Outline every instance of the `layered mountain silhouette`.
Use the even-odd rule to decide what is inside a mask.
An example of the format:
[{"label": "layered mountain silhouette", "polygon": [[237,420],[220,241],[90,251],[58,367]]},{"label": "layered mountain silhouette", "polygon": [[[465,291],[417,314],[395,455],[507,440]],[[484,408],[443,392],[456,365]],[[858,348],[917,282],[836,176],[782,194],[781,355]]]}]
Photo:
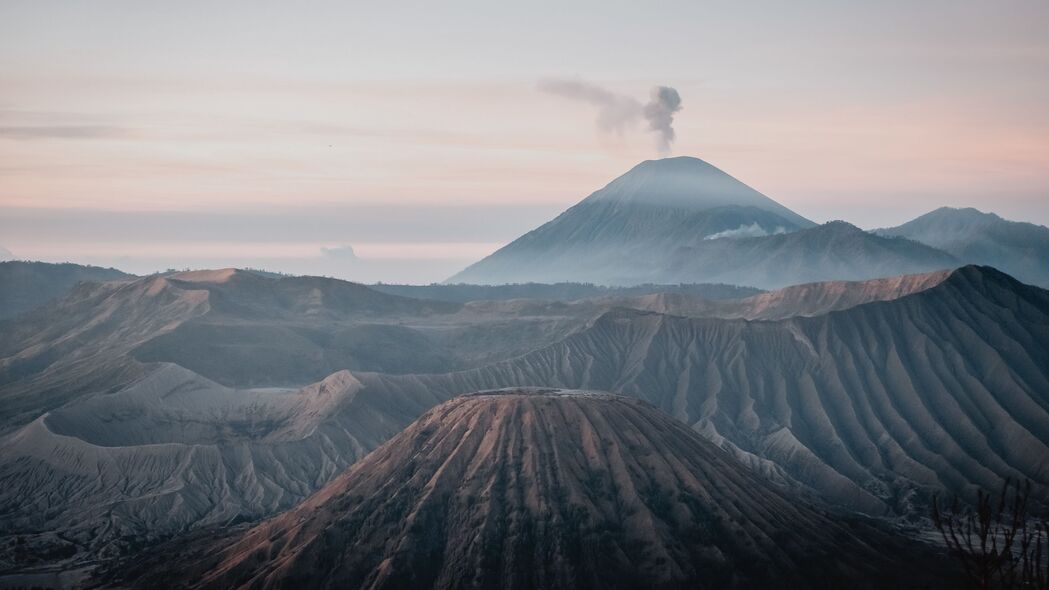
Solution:
[{"label": "layered mountain silhouette", "polygon": [[898,227],[867,232],[840,220],[817,225],[699,159],[683,157],[643,162],[568,210],[440,285],[377,285],[232,268],[131,276],[117,270],[68,264],[0,262],[0,587],[80,584],[99,563],[115,566],[91,582],[107,587],[605,588],[946,586],[935,555],[899,533],[923,521],[934,495],[972,502],[1010,480],[1030,482],[1030,510],[1049,510],[1049,290],[1049,229],[970,209],[941,208]]},{"label": "layered mountain silhouette", "polygon": [[446,397],[473,390],[539,383],[559,387],[597,389],[641,397],[690,425],[770,477],[813,490],[828,499],[870,513],[923,511],[931,494],[944,491],[973,499],[976,489],[997,490],[1006,477],[1031,479],[1039,502],[1049,498],[1049,293],[986,267],[966,267],[930,280],[915,280],[916,289],[892,300],[871,302],[817,316],[757,322],[711,318],[688,318],[626,310],[608,312],[584,331],[525,356],[470,371],[441,375],[363,377],[365,388],[436,393]]},{"label": "layered mountain silhouette", "polygon": [[881,238],[839,221],[819,227],[702,160],[688,156],[643,162],[548,223],[528,233],[448,280],[448,281],[489,284],[580,280],[612,285],[648,283],[729,283],[768,289],[806,282],[829,280],[856,280],[942,269],[958,265],[951,255],[909,240]]},{"label": "layered mountain silhouette", "polygon": [[689,157],[644,161],[554,219],[451,278],[449,282],[484,283],[552,282],[570,280],[584,280],[607,284],[628,284],[642,282],[640,269],[633,267],[710,237],[728,234],[763,235],[797,230],[814,224],[704,161]]},{"label": "layered mountain silhouette", "polygon": [[65,296],[73,286],[81,282],[101,282],[135,278],[116,269],[81,265],[69,263],[55,264],[39,262],[13,261],[0,261],[0,320],[12,317],[40,306],[54,299]]},{"label": "layered mountain silhouette", "polygon": [[172,362],[231,387],[302,386],[342,369],[379,371],[392,373],[449,371],[514,356],[561,339],[601,313],[595,308],[547,304],[518,314],[511,303],[484,306],[412,299],[378,292],[359,284],[316,277],[269,278],[250,271],[227,269],[179,273],[117,282],[80,284],[66,297],[11,321],[0,334],[0,431],[28,421],[83,394],[116,390],[147,374],[147,363]]},{"label": "layered mountain silhouette", "polygon": [[[615,305],[630,305],[625,301],[565,303],[549,300],[552,296],[619,293],[639,294],[663,291],[698,293],[711,298],[751,295],[758,290],[721,285],[644,286],[621,290],[600,289],[592,285],[524,285],[502,288],[456,285],[448,298],[423,286],[400,290],[425,296],[420,299],[382,292],[356,283],[320,277],[266,275],[256,271],[224,269],[184,272],[138,278],[115,272],[120,281],[76,284],[66,296],[9,321],[0,334],[0,433],[8,427],[7,420],[23,424],[45,411],[87,392],[117,390],[143,375],[143,363],[173,362],[230,387],[302,386],[342,369],[396,373],[447,372],[515,356],[561,339]],[[51,278],[66,265],[32,265],[25,266],[37,274],[47,274],[52,291],[63,287]],[[544,297],[543,301],[506,300],[517,292]],[[472,302],[470,295],[490,295],[498,301]]]},{"label": "layered mountain silhouette", "polygon": [[852,281],[945,269],[956,266],[956,260],[946,253],[913,241],[900,238],[888,239],[871,234],[843,221],[835,221],[812,228],[791,233],[764,237],[711,240],[679,249],[666,259],[667,281],[674,277],[697,276],[710,277],[711,281],[750,285],[761,288],[772,289],[803,283],[842,280]]},{"label": "layered mountain silhouette", "polygon": [[231,539],[163,549],[162,563],[148,562],[137,585],[201,588],[561,588],[834,587],[880,587],[904,580],[918,582],[923,574],[904,573],[907,564],[929,555],[859,520],[846,523],[779,490],[680,423],[641,401],[604,394],[546,389],[485,392],[456,398],[435,408],[298,507]]},{"label": "layered mountain silhouette", "polygon": [[897,227],[875,230],[880,235],[905,237],[931,246],[947,252],[966,263],[988,265],[998,268],[1022,281],[1049,288],[1049,228],[1031,223],[1008,221],[992,213],[985,213],[973,208],[955,208],[943,207]]},{"label": "layered mountain silhouette", "polygon": [[[616,301],[561,303],[520,301],[467,304],[475,318],[513,309],[510,323],[469,332],[497,341],[515,336],[527,318],[574,317],[570,333],[523,354],[468,370],[430,374],[392,374],[339,371],[304,388],[229,388],[176,365],[136,362],[130,385],[96,376],[94,387],[65,398],[13,396],[11,384],[0,389],[6,403],[36,404],[28,422],[0,440],[0,480],[17,483],[0,492],[0,528],[43,548],[56,547],[81,559],[205,525],[260,517],[289,508],[434,405],[466,392],[507,387],[540,386],[603,390],[644,399],[689,426],[776,484],[871,514],[923,514],[934,492],[973,498],[977,490],[998,490],[1006,477],[1031,479],[1036,503],[1049,500],[1049,293],[985,267],[967,267],[953,271],[864,282],[804,285],[741,300],[712,302],[712,315],[693,307],[695,318],[616,307]],[[32,350],[101,334],[104,344],[131,337],[152,324],[171,325],[174,309],[194,310],[212,297],[173,289],[170,282],[136,284],[143,300],[158,302],[129,315],[114,309],[97,315],[129,321],[85,326],[78,320],[31,346]],[[97,373],[50,373],[67,396],[71,381]],[[98,365],[108,357],[98,352],[69,366]],[[663,305],[667,298],[650,297],[646,304]],[[391,316],[418,321],[440,316]]]}]

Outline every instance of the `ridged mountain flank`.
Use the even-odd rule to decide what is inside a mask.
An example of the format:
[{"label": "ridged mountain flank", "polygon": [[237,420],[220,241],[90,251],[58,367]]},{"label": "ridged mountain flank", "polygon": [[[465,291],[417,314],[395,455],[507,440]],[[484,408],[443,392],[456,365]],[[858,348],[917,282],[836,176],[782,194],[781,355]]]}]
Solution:
[{"label": "ridged mountain flank", "polygon": [[528,389],[485,392],[459,397],[436,407],[298,507],[227,541],[180,550],[136,583],[185,585],[194,588],[677,588],[874,586],[893,582],[901,564],[924,553],[859,520],[845,522],[776,489],[684,425],[639,400],[591,392]]},{"label": "ridged mountain flank", "polygon": [[956,208],[942,207],[895,228],[876,230],[880,235],[905,237],[948,252],[965,263],[989,265],[998,268],[1022,281],[1049,288],[1049,228],[1031,223],[1010,221],[991,213],[986,213],[973,208]]},{"label": "ridged mountain flank", "polygon": [[1032,480],[1034,501],[1049,503],[1049,291],[1023,284],[991,268],[970,266],[955,270],[941,280],[931,274],[929,288],[903,289],[899,298],[866,303],[812,317],[794,317],[773,321],[678,317],[623,309],[608,312],[581,332],[527,355],[471,371],[441,375],[363,376],[365,390],[450,396],[475,390],[526,385],[606,390],[642,398],[681,420],[775,480],[799,484],[828,499],[868,513],[923,513],[932,494],[945,492],[975,500],[976,490],[997,491],[1005,478]]},{"label": "ridged mountain flank", "polygon": [[627,298],[607,298],[609,302],[623,307],[672,315],[731,319],[772,320],[803,316],[815,316],[876,301],[889,301],[935,287],[952,275],[953,269],[937,272],[902,275],[888,278],[859,281],[835,281],[806,283],[738,299],[712,300],[685,293],[656,293]]},{"label": "ridged mountain flank", "polygon": [[934,248],[904,239],[886,239],[841,222],[818,226],[706,162],[689,156],[643,162],[551,221],[530,232],[451,278],[449,282],[492,284],[567,281],[586,281],[610,285],[657,283],[719,282],[769,289],[821,280],[855,280],[937,270],[957,265],[953,257]]},{"label": "ridged mountain flank", "polygon": [[[0,441],[0,480],[11,483],[0,492],[0,528],[39,547],[84,548],[77,560],[127,544],[235,519],[264,517],[291,507],[437,404],[470,391],[529,386],[603,390],[644,399],[729,452],[772,481],[869,514],[925,515],[933,493],[974,499],[977,490],[998,492],[1004,478],[1032,480],[1034,503],[1049,504],[1049,291],[1023,284],[989,267],[967,267],[948,272],[861,283],[810,285],[744,300],[718,311],[729,317],[685,317],[624,309],[608,311],[557,342],[473,370],[413,375],[341,371],[309,387],[284,390],[228,388],[172,364],[142,366],[147,375],[113,394],[73,400],[38,417]],[[164,306],[142,310],[150,321],[170,321]],[[518,323],[500,333],[522,341]],[[467,333],[485,347],[496,340]],[[41,404],[39,392],[25,399]]]},{"label": "ridged mountain flank", "polygon": [[382,325],[382,318],[440,316],[455,313],[460,305],[418,300],[380,293],[354,283],[317,277],[267,278],[248,271],[221,268],[101,283],[80,283],[65,297],[9,321],[0,332],[0,432],[26,422],[87,392],[114,391],[145,375],[143,363],[173,362],[224,384],[241,386],[307,384],[343,368],[381,370],[430,371],[449,369],[447,360],[417,332],[397,326]]}]

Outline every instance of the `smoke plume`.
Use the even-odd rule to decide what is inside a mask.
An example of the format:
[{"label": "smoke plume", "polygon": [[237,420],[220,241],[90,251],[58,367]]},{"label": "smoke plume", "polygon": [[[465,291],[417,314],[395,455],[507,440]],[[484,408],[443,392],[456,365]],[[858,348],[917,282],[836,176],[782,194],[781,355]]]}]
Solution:
[{"label": "smoke plume", "polygon": [[567,98],[588,102],[598,108],[597,125],[601,131],[621,134],[642,120],[647,122],[648,130],[656,134],[656,146],[661,154],[669,153],[675,134],[673,127],[673,115],[681,109],[681,97],[675,88],[664,86],[653,87],[649,102],[643,103],[632,97],[615,93],[602,87],[579,80],[545,79],[538,83],[538,90]]},{"label": "smoke plume", "polygon": [[676,89],[665,86],[657,86],[652,89],[650,102],[645,105],[643,111],[644,118],[648,121],[649,129],[657,133],[657,148],[662,153],[668,153],[675,138],[675,133],[672,126],[674,113],[681,109],[681,98]]}]

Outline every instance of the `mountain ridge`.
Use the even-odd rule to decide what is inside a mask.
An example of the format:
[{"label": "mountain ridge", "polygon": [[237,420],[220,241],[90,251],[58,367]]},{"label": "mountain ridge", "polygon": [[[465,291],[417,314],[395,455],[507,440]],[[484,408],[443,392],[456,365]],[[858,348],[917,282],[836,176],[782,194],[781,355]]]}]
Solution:
[{"label": "mountain ridge", "polygon": [[63,296],[79,282],[103,282],[117,280],[129,280],[136,277],[113,268],[106,268],[68,263],[49,263],[11,260],[0,262],[0,320],[17,316]]},{"label": "mountain ridge", "polygon": [[793,284],[830,280],[855,280],[937,270],[958,265],[954,256],[918,242],[874,235],[844,222],[814,224],[700,159],[683,157],[643,162],[545,224],[525,234],[445,281],[490,284],[530,282],[585,281],[614,286],[644,283],[726,283],[773,290]]},{"label": "mountain ridge", "polygon": [[771,583],[788,586],[846,580],[856,587],[871,587],[897,578],[906,552],[916,549],[859,520],[844,525],[816,508],[784,495],[695,433],[641,401],[602,393],[536,389],[470,393],[435,407],[295,509],[203,552],[185,549],[146,579],[150,585],[168,583],[172,574],[196,588],[254,587],[477,588],[746,587]]},{"label": "mountain ridge", "polygon": [[1049,288],[1049,228],[1031,223],[1006,220],[993,213],[986,213],[973,208],[960,208],[942,207],[896,227],[874,230],[880,235],[905,237],[946,251],[965,263],[995,266],[1022,281]]},{"label": "mountain ridge", "polygon": [[[651,252],[688,244],[719,233],[753,227],[761,233],[785,232],[813,226],[811,222],[704,161],[689,156],[642,162],[545,224],[525,234],[488,257],[450,278],[447,282],[505,283],[534,281],[589,280],[604,284],[626,284],[630,281],[616,281],[613,270],[606,270],[604,275],[584,271],[588,267],[616,266],[616,259],[641,263],[651,257]],[[516,267],[518,272],[499,271],[500,267]],[[549,269],[558,263],[564,267],[553,273]],[[542,262],[535,270],[529,268],[538,261]]]},{"label": "mountain ridge", "polygon": [[730,206],[753,207],[771,212],[798,226],[811,226],[813,223],[707,162],[689,155],[643,161],[586,198],[580,203],[608,202],[621,203],[639,203],[691,210],[706,210]]},{"label": "mountain ridge", "polygon": [[[334,373],[319,384],[277,391],[228,388],[174,365],[143,365],[146,376],[105,396],[96,389],[0,439],[3,481],[19,482],[0,493],[0,528],[26,536],[32,547],[67,549],[75,543],[75,561],[173,533],[234,519],[259,518],[291,506],[435,405],[462,393],[509,387],[536,386],[599,390],[641,398],[681,421],[771,481],[802,494],[875,515],[925,515],[932,494],[953,494],[972,500],[976,490],[998,491],[1005,477],[1032,479],[1034,503],[1049,502],[1049,397],[1049,293],[987,268],[969,266],[950,273],[889,282],[857,305],[829,311],[816,316],[769,320],[693,318],[619,308],[604,311],[579,331],[519,356],[458,372],[398,375],[359,371]],[[177,435],[192,445],[171,446]],[[889,301],[878,298],[886,292],[899,294]],[[212,404],[195,402],[205,394]]]},{"label": "mountain ridge", "polygon": [[658,293],[623,299],[608,298],[629,308],[690,317],[714,317],[726,319],[775,320],[792,317],[820,315],[874,301],[887,301],[932,288],[948,278],[956,269],[860,281],[829,281],[800,284],[737,299],[721,300],[708,300],[685,293]]},{"label": "mountain ridge", "polygon": [[630,396],[648,392],[647,401],[689,424],[772,478],[811,489],[831,500],[871,514],[920,512],[933,493],[949,492],[973,500],[975,489],[997,490],[1007,476],[1032,479],[1039,502],[1049,502],[1049,293],[986,267],[964,267],[933,287],[889,301],[874,301],[817,316],[765,321],[684,318],[626,309],[610,311],[593,322],[588,329],[530,354],[470,371],[442,375],[364,376],[365,389],[438,392],[443,398],[476,389],[539,384],[557,387],[607,390]]}]

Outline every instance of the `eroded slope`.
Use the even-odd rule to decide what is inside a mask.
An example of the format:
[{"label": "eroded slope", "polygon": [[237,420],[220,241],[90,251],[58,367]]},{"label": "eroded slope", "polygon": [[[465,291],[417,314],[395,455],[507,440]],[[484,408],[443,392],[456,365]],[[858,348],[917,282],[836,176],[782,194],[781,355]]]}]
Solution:
[{"label": "eroded slope", "polygon": [[637,588],[752,587],[772,584],[784,587],[850,583],[855,587],[872,587],[896,579],[898,565],[925,554],[920,550],[904,559],[906,545],[861,522],[841,523],[809,505],[780,492],[682,424],[638,400],[585,392],[512,390],[463,396],[436,407],[299,507],[211,550],[179,550],[173,559],[137,583],[169,585],[175,579],[193,588]]},{"label": "eroded slope", "polygon": [[893,301],[875,302],[816,317],[766,322],[684,318],[622,310],[605,315],[584,332],[520,358],[471,371],[434,376],[362,376],[365,387],[388,391],[436,392],[444,397],[479,389],[538,384],[558,387],[600,389],[641,397],[682,420],[773,477],[800,483],[835,501],[873,513],[921,511],[930,494],[943,490],[971,498],[977,489],[997,490],[1006,476],[1031,479],[1042,502],[1049,498],[1049,294],[986,267],[965,267],[932,288]]}]

